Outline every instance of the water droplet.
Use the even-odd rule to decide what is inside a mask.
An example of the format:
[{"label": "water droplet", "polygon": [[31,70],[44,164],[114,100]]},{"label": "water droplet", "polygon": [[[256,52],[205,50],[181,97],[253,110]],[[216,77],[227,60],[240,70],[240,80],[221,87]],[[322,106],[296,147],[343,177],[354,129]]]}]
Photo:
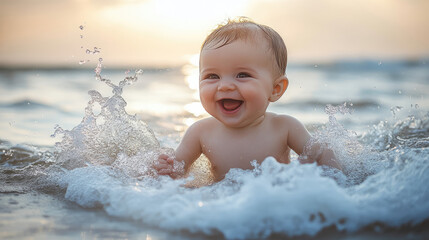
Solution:
[{"label": "water droplet", "polygon": [[97,66],[94,71],[95,71],[96,75],[99,76],[101,72],[101,67],[99,67]]},{"label": "water droplet", "polygon": [[86,53],[89,54],[96,54],[100,53],[101,48],[94,47],[92,51],[90,49],[86,49]]},{"label": "water droplet", "polygon": [[11,156],[9,157],[13,156],[13,150],[8,150],[5,152],[5,156]]},{"label": "water droplet", "polygon": [[400,111],[403,107],[399,106],[394,106],[396,107],[391,107],[390,110],[392,113],[394,117],[396,117],[396,113]]}]

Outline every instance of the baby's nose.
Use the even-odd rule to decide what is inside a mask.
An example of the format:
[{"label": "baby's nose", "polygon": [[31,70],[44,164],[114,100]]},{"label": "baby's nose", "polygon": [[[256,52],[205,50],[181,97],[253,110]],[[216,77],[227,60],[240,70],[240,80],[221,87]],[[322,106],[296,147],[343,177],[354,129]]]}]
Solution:
[{"label": "baby's nose", "polygon": [[236,86],[235,85],[232,81],[228,80],[224,79],[226,80],[223,80],[219,81],[218,87],[218,91],[228,91],[235,90]]}]

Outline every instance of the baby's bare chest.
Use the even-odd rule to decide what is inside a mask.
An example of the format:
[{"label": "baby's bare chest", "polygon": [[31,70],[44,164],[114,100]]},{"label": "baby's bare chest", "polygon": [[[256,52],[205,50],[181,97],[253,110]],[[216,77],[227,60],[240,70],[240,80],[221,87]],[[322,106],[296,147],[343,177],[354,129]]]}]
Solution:
[{"label": "baby's bare chest", "polygon": [[288,162],[289,158],[289,149],[284,139],[280,134],[276,135],[258,134],[258,132],[247,134],[223,134],[220,132],[212,133],[212,136],[202,139],[202,150],[211,163],[213,172],[216,176],[223,177],[231,168],[252,169],[251,161],[256,160],[260,163],[266,158],[271,156],[282,162]]}]

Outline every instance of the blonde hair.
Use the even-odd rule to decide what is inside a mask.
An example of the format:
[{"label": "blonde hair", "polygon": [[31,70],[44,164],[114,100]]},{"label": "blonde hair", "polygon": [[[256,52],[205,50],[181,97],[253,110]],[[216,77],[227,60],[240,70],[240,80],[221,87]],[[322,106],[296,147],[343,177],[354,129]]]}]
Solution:
[{"label": "blonde hair", "polygon": [[253,30],[251,26],[256,27],[262,31],[262,36],[266,39],[270,49],[277,64],[277,69],[280,75],[284,75],[286,70],[287,60],[287,50],[284,42],[281,36],[274,30],[270,27],[256,23],[245,17],[241,17],[235,20],[228,20],[226,24],[221,24],[207,36],[201,47],[201,51],[207,48],[214,48],[216,49],[238,40],[246,40],[250,38],[255,36],[259,32]]}]

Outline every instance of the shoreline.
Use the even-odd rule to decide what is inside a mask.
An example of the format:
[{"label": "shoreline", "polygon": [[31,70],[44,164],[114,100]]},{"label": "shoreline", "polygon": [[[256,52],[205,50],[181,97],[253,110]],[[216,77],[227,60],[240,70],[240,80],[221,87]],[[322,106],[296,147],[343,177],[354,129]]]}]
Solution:
[{"label": "shoreline", "polygon": [[[220,235],[205,235],[201,233],[171,232],[151,226],[147,226],[137,221],[123,219],[110,216],[102,209],[85,209],[61,197],[35,191],[23,192],[0,192],[0,239],[7,239],[170,239],[174,240],[197,239],[219,239]],[[326,228],[313,237],[307,235],[292,237],[281,234],[275,234],[267,239],[282,239],[305,240],[318,239],[322,240],[335,239],[351,240],[356,239],[413,239],[429,239],[429,219],[423,222],[415,226],[403,226],[398,228],[384,227],[377,223],[352,233],[338,231],[335,227]]]}]

